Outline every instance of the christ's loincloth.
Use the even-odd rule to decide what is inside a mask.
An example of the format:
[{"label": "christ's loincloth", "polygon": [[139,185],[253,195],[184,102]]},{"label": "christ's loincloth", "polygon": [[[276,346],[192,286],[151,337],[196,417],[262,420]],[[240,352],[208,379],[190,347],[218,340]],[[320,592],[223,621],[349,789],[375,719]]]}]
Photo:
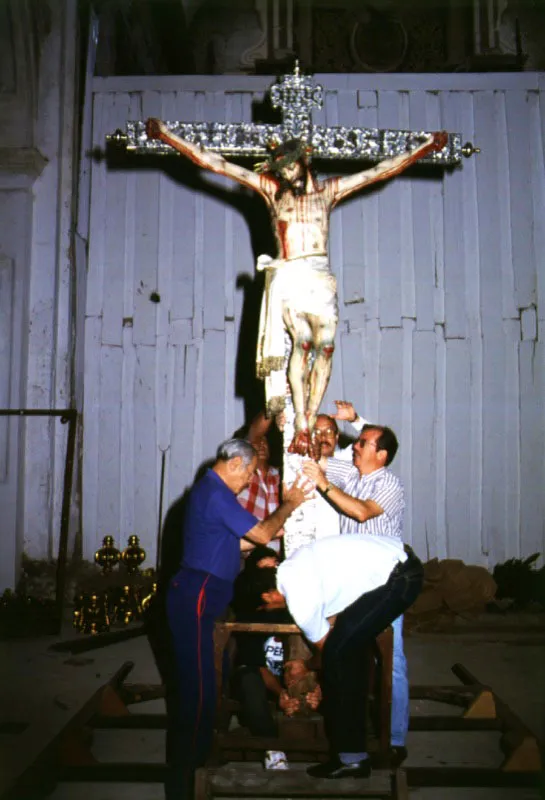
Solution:
[{"label": "christ's loincloth", "polygon": [[257,353],[257,376],[265,381],[266,406],[268,414],[276,414],[283,410],[285,404],[286,382],[286,366],[284,309],[288,309],[294,314],[303,316],[312,315],[328,323],[338,322],[337,289],[336,279],[330,271],[327,256],[311,256],[287,261],[279,259],[274,260],[268,256],[259,256],[257,270],[266,270],[265,289],[261,307]]}]

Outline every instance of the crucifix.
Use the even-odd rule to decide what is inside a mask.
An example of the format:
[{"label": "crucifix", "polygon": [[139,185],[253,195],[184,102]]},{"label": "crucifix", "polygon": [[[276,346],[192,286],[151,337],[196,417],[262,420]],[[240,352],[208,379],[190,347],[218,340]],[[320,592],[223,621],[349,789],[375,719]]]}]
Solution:
[{"label": "crucifix", "polygon": [[[312,124],[312,109],[323,105],[323,88],[301,73],[297,62],[293,74],[285,75],[270,90],[272,105],[282,111],[282,124],[166,122],[155,119],[127,122],[126,134],[118,131],[107,139],[135,153],[182,154],[202,168],[224,175],[259,194],[268,207],[277,245],[277,256],[259,255],[257,268],[266,271],[257,348],[257,373],[264,379],[267,411],[272,416],[284,410],[284,481],[291,483],[305,457],[320,457],[311,434],[330,376],[338,317],[336,283],[328,262],[329,215],[338,203],[367,185],[393,177],[417,161],[445,167],[460,163],[462,157],[477,151],[469,144],[462,146],[460,134],[399,131],[340,126],[329,127]],[[302,544],[314,540],[316,506],[309,500],[285,524],[284,548],[287,555]],[[318,180],[310,164],[313,157],[324,159],[363,160],[374,165],[351,175]],[[262,158],[253,171],[228,160],[224,156]]]}]

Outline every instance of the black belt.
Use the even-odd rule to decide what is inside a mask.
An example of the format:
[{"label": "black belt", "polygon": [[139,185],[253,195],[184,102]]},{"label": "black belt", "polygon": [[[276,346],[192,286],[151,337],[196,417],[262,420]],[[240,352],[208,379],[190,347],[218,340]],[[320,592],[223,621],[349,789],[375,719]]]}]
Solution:
[{"label": "black belt", "polygon": [[390,578],[403,573],[407,570],[417,568],[422,569],[421,562],[409,545],[404,544],[404,550],[407,555],[407,559],[404,561],[398,561],[390,574]]}]

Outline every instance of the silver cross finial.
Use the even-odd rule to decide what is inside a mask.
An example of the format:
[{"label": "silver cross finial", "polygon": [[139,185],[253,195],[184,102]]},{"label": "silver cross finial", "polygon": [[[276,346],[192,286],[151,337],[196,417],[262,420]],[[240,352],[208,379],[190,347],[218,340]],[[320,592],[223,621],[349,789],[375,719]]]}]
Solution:
[{"label": "silver cross finial", "polygon": [[299,138],[310,142],[312,124],[311,113],[313,108],[321,108],[323,104],[323,87],[313,83],[311,78],[300,74],[299,60],[296,60],[293,74],[284,75],[280,81],[271,87],[270,94],[273,108],[278,108],[282,111],[284,139]]}]

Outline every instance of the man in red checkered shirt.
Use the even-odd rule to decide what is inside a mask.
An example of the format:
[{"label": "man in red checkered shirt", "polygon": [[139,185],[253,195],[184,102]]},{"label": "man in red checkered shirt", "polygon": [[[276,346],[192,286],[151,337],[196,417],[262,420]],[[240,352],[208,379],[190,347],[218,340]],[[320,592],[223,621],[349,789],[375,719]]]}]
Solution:
[{"label": "man in red checkered shirt", "polygon": [[[248,487],[237,496],[239,503],[259,520],[262,521],[271,515],[278,507],[280,503],[280,475],[279,470],[269,464],[270,453],[267,435],[271,422],[262,411],[251,423],[248,435],[248,439],[257,451],[257,467]],[[267,545],[280,553],[280,541],[278,537],[282,536],[283,528],[276,535],[275,539]]]}]

